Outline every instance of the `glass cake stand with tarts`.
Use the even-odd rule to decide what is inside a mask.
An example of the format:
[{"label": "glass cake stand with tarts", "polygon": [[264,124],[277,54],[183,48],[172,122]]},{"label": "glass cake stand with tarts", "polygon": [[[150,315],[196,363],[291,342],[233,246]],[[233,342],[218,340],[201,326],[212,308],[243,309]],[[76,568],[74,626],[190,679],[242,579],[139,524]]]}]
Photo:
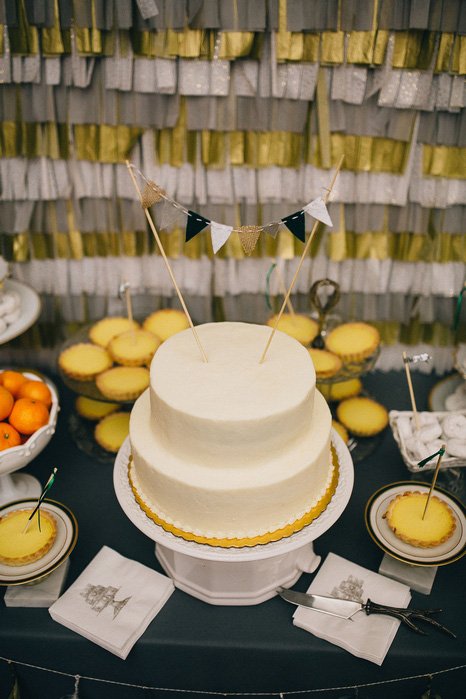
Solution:
[{"label": "glass cake stand with tarts", "polygon": [[[132,326],[126,317],[114,317],[87,324],[65,341],[60,348],[58,366],[60,376],[66,386],[76,394],[75,409],[69,416],[69,427],[73,438],[78,447],[88,455],[102,463],[113,463],[116,453],[127,435],[127,418],[135,400],[149,386],[149,367],[151,359],[161,341],[142,330],[138,321]],[[127,345],[130,359],[128,364],[122,364],[121,352],[125,350]],[[132,327],[138,334],[138,342],[133,345],[131,333]],[[110,344],[117,338],[115,354],[111,352]],[[142,350],[141,359],[134,360],[134,354]],[[82,368],[88,358],[87,375]]]}]

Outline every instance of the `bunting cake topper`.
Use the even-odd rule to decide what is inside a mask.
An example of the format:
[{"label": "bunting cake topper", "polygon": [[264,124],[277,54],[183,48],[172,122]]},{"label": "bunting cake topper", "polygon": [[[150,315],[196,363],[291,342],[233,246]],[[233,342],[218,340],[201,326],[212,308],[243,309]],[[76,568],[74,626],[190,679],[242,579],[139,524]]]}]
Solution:
[{"label": "bunting cake topper", "polygon": [[166,193],[161,187],[148,178],[132,164],[127,164],[132,171],[140,176],[145,183],[145,187],[141,200],[142,206],[146,210],[155,204],[162,203],[170,205],[175,210],[169,215],[163,209],[159,228],[163,229],[171,223],[182,213],[186,215],[185,242],[188,242],[209,226],[214,254],[226,243],[233,231],[238,233],[245,254],[249,256],[253,253],[261,232],[265,231],[269,235],[274,238],[282,224],[301,242],[305,243],[305,213],[327,226],[333,226],[326,204],[327,199],[320,196],[307,204],[301,209],[276,221],[271,221],[262,225],[229,226],[204,217],[196,212],[186,208],[170,197]]}]

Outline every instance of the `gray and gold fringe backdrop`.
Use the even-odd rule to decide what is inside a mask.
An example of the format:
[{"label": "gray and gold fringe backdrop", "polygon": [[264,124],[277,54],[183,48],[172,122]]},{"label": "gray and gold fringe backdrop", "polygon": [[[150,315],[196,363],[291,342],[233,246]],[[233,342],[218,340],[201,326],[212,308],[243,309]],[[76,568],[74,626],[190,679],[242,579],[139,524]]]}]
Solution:
[{"label": "gray and gold fringe backdrop", "polygon": [[[226,226],[260,225],[286,217],[324,193],[341,155],[346,156],[328,205],[333,227],[320,224],[291,298],[297,311],[310,311],[308,293],[312,282],[327,276],[341,285],[342,295],[338,310],[341,317],[377,322],[386,348],[380,367],[401,366],[401,346],[427,346],[434,359],[428,370],[444,371],[452,367],[452,348],[464,332],[464,322],[454,331],[456,303],[465,281],[466,161],[466,3],[456,0],[229,0],[0,0],[0,251],[12,264],[13,276],[34,286],[44,302],[39,323],[0,351],[5,360],[14,348],[47,352],[82,324],[126,309],[117,292],[124,276],[130,284],[135,316],[142,316],[160,307],[179,304],[124,162],[128,160],[183,207]],[[284,225],[274,237],[262,234],[252,255],[246,256],[235,232],[214,256],[208,228],[185,243],[185,219],[177,207],[158,222],[163,245],[194,322],[225,319],[263,322],[270,313],[264,292],[268,270],[275,259],[286,282],[291,282],[304,246]],[[279,287],[271,287],[274,310],[281,305]],[[314,222],[307,218],[307,234]]]}]

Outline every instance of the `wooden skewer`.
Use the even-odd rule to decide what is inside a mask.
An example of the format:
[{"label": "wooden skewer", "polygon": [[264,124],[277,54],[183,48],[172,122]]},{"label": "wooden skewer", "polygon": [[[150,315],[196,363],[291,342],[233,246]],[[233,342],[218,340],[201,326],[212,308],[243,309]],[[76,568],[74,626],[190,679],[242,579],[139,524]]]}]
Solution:
[{"label": "wooden skewer", "polygon": [[437,463],[432,482],[428,496],[424,511],[422,517],[422,521],[425,518],[429,504],[434,488],[437,478],[442,458],[445,448],[445,444],[442,444],[441,451]]},{"label": "wooden skewer", "polygon": [[[274,269],[277,276],[278,281],[283,294],[286,296],[287,294],[287,290],[280,272],[276,264],[276,260],[272,260],[276,267]],[[293,323],[296,324],[296,317],[295,312],[290,299],[288,298],[287,304]]]},{"label": "wooden skewer", "polygon": [[407,352],[403,351],[403,356],[408,384],[412,406],[414,414],[416,426],[418,431],[420,430],[419,420],[416,405],[412,383],[411,378],[409,366],[408,362],[406,361],[407,357],[406,353]]},{"label": "wooden skewer", "polygon": [[[304,248],[302,255],[291,284],[286,295],[282,306],[270,335],[269,339],[261,359],[260,364],[264,361],[267,352],[277,328],[284,310],[287,304],[301,267],[307,254],[318,225],[319,221],[316,220],[308,240]],[[344,160],[345,155],[342,155],[339,162],[324,200],[326,204],[335,182]]]},{"label": "wooden skewer", "polygon": [[127,277],[125,277],[124,280],[127,311],[128,318],[130,322],[130,330],[132,342],[134,345],[135,341],[135,337],[134,326],[131,303],[130,288],[129,283]]},{"label": "wooden skewer", "polygon": [[[179,299],[188,321],[202,356],[204,362],[209,363],[203,349],[189,313],[175,278],[161,242],[155,226],[147,208],[144,208],[145,214],[157,244],[177,293]],[[142,205],[143,198],[130,164],[128,160],[126,160],[126,165],[135,188],[138,194]]]}]

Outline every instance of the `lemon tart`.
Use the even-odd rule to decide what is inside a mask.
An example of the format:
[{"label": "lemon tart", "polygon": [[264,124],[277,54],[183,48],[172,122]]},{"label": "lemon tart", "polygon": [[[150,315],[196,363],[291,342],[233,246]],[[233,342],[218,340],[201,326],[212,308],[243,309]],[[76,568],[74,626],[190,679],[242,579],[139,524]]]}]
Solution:
[{"label": "lemon tart", "polygon": [[117,364],[127,366],[137,366],[148,365],[161,343],[160,339],[152,333],[144,330],[136,330],[123,333],[113,338],[109,343],[107,349]]},{"label": "lemon tart", "polygon": [[342,381],[338,381],[328,384],[322,384],[319,389],[327,400],[328,401],[333,401],[337,402],[360,394],[362,390],[362,383],[359,377]]},{"label": "lemon tart", "polygon": [[117,366],[103,372],[96,377],[96,384],[102,395],[113,401],[130,401],[136,399],[149,385],[150,373],[148,368],[144,367],[131,367]]},{"label": "lemon tart", "polygon": [[345,444],[348,443],[349,439],[349,435],[347,429],[339,422],[335,420],[332,420],[332,426],[336,431],[342,438],[344,440]]},{"label": "lemon tart", "polygon": [[85,396],[79,396],[75,402],[75,408],[79,415],[84,418],[90,420],[99,420],[120,409],[121,405],[118,403],[114,403],[92,399]]},{"label": "lemon tart", "polygon": [[342,366],[342,361],[338,356],[328,351],[314,348],[309,348],[309,353],[313,362],[316,373],[317,380],[320,378],[328,378],[335,375],[339,371]]},{"label": "lemon tart", "polygon": [[[306,316],[298,314],[292,315],[288,313],[283,313],[278,323],[277,329],[284,333],[293,337],[303,345],[307,346],[314,340],[318,333],[318,323],[312,319]],[[274,328],[279,314],[275,314],[266,321],[266,325]]]},{"label": "lemon tart", "polygon": [[182,310],[174,309],[163,309],[153,313],[147,317],[143,323],[143,329],[156,335],[163,342],[174,334],[189,327],[189,322],[185,314]]},{"label": "lemon tart", "polygon": [[91,343],[83,343],[85,342],[72,345],[61,352],[58,359],[58,363],[63,372],[72,379],[79,381],[91,381],[101,372],[109,368],[113,365],[113,359],[106,349]]},{"label": "lemon tart", "polygon": [[379,332],[374,326],[361,322],[342,323],[329,332],[325,339],[325,345],[327,350],[341,357],[344,362],[361,362],[375,352],[378,346],[380,339]]},{"label": "lemon tart", "polygon": [[433,494],[425,513],[428,494],[417,491],[406,491],[391,501],[384,516],[388,524],[398,538],[416,547],[427,548],[438,546],[443,543],[451,537],[456,528],[456,520],[450,507],[442,500]]},{"label": "lemon tart", "polygon": [[99,421],[95,428],[94,435],[97,443],[107,451],[117,453],[129,433],[129,427],[130,413],[121,411],[112,414]]},{"label": "lemon tart", "polygon": [[89,339],[94,343],[102,347],[106,348],[111,340],[116,336],[124,332],[138,329],[140,327],[138,324],[126,317],[116,316],[118,317],[107,317],[102,319],[93,325],[89,331]]},{"label": "lemon tart", "polygon": [[40,530],[37,515],[33,517],[25,533],[23,532],[34,509],[26,509],[24,510],[13,510],[0,518],[0,563],[10,566],[20,566],[35,562],[41,558],[50,550],[56,537],[57,531],[56,522],[52,514],[43,509],[40,510]]},{"label": "lemon tart", "polygon": [[353,434],[357,436],[364,437],[375,435],[382,431],[388,423],[388,412],[384,406],[370,398],[359,396],[346,399],[339,403],[336,412],[338,420]]}]

